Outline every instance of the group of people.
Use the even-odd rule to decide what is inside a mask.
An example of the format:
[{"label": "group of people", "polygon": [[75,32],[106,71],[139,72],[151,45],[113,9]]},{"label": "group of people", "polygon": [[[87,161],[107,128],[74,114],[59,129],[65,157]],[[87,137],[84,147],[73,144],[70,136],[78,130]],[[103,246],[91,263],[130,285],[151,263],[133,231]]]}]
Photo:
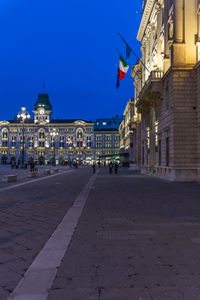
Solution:
[{"label": "group of people", "polygon": [[20,167],[20,160],[19,160],[16,162],[15,160],[11,160],[11,168],[14,169],[14,168],[17,169]]},{"label": "group of people", "polygon": [[114,165],[111,161],[109,164],[109,174],[112,174],[113,170],[114,167],[114,171],[116,175],[118,172],[118,164],[116,161]]},{"label": "group of people", "polygon": [[[114,167],[114,171],[116,175],[118,172],[118,166],[119,166],[117,162],[114,163],[114,165],[111,161],[109,164],[109,174],[112,174],[113,170]],[[95,161],[92,166],[93,170],[93,175],[96,171],[96,166]],[[100,162],[98,162],[98,166],[100,167]]]}]

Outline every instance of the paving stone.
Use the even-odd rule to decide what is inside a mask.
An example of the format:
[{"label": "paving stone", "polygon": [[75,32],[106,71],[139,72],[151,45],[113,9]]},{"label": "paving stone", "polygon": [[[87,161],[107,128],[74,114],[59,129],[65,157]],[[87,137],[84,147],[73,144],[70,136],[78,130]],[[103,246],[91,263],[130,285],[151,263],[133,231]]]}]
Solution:
[{"label": "paving stone", "polygon": [[78,288],[74,289],[64,289],[52,290],[49,295],[48,300],[53,300],[57,299],[62,300],[87,300],[99,300],[98,293],[97,291],[93,289],[83,288]]},{"label": "paving stone", "polygon": [[[34,183],[30,185],[25,185],[16,189],[8,190],[2,193],[0,184],[0,207],[5,207],[0,212],[0,217],[1,221],[0,228],[0,268],[2,263],[6,270],[1,274],[6,274],[0,280],[0,286],[4,286],[11,292],[15,287],[23,275],[43,246],[52,234],[75,199],[85,185],[92,173],[87,169],[82,169],[81,171],[72,173],[64,175],[59,175],[59,180],[63,182],[62,189],[57,186],[55,190],[54,179],[50,177],[46,180]],[[0,300],[3,296],[3,292],[0,291]]]}]

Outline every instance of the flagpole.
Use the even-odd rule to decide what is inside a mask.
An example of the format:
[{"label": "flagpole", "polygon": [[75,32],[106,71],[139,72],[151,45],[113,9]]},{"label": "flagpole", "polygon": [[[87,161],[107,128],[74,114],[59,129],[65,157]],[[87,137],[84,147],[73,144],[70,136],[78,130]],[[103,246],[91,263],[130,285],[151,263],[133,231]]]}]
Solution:
[{"label": "flagpole", "polygon": [[140,59],[139,60],[146,70],[150,73],[151,73],[149,70],[139,57],[135,52],[129,45],[125,40],[119,32],[118,34],[127,47],[129,47],[130,51],[138,58],[136,59]]}]

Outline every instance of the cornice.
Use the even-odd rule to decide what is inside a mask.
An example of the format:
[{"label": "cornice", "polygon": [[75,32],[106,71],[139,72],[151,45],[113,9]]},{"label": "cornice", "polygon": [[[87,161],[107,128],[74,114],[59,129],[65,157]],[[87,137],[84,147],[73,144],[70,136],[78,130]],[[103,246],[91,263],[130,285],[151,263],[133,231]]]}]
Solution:
[{"label": "cornice", "polygon": [[155,0],[147,0],[143,14],[139,29],[137,37],[137,40],[141,41],[146,27],[152,10]]}]

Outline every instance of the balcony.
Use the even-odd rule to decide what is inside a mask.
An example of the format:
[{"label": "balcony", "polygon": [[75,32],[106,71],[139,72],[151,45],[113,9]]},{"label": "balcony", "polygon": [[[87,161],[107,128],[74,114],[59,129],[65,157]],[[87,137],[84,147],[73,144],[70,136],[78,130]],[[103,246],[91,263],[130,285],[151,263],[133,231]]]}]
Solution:
[{"label": "balcony", "polygon": [[150,109],[152,108],[159,109],[162,98],[162,79],[164,74],[162,70],[155,70],[153,71],[152,71],[148,79],[145,83],[143,87],[140,92],[137,103],[138,112],[142,114],[143,116],[149,113]]}]

